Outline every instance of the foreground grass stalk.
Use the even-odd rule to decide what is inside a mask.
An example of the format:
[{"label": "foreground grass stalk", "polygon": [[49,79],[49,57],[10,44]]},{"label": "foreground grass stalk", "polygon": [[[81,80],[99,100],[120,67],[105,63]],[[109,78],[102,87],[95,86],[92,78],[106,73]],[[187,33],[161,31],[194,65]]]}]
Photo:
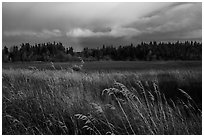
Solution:
[{"label": "foreground grass stalk", "polygon": [[130,127],[133,134],[135,135],[135,133],[130,123],[130,121],[129,121],[127,116],[119,100],[116,96],[117,95],[113,94],[116,99],[118,104],[119,104],[119,106],[127,121],[129,126]]},{"label": "foreground grass stalk", "polygon": [[130,101],[137,112],[144,122],[145,124],[148,128],[149,131],[153,136],[154,134],[153,130],[152,130],[150,125],[148,121],[145,117],[146,116],[142,116],[144,115],[140,112],[140,110],[136,104],[131,101]]}]

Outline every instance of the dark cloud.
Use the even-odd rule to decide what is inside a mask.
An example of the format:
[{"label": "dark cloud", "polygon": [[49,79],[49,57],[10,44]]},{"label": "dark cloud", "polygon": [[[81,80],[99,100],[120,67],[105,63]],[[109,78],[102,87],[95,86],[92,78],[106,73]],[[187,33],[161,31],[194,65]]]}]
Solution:
[{"label": "dark cloud", "polygon": [[103,33],[110,32],[113,30],[109,27],[97,27],[99,28],[94,28],[93,31],[94,33],[101,32]]},{"label": "dark cloud", "polygon": [[92,38],[94,37],[91,37],[87,38],[83,38],[79,39],[79,44],[83,46],[84,47],[89,47],[93,48],[100,47],[103,45],[110,46],[112,45],[117,46],[122,45],[126,45],[131,43],[131,41],[128,41],[130,40],[123,38],[125,37],[100,37]]},{"label": "dark cloud", "polygon": [[[135,38],[145,39],[148,40],[152,39],[157,40],[164,39],[168,40],[177,39],[184,39],[193,38],[200,39],[202,38],[202,34],[200,30],[202,30],[202,12],[201,3],[186,3],[182,4],[179,4],[172,6],[164,11],[163,9],[162,12],[156,12],[156,14],[147,17],[143,17],[139,19],[135,22],[129,24],[123,27],[129,27],[138,29],[142,33],[138,36],[135,36]],[[190,32],[191,32],[192,32],[192,38]]]}]

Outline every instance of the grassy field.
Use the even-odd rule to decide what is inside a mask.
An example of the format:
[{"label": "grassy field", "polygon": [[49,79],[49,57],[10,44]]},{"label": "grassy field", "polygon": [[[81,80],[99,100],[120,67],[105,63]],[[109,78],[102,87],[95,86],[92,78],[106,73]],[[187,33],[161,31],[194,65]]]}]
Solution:
[{"label": "grassy field", "polygon": [[[5,134],[100,134],[143,134],[147,135],[152,134],[202,134],[202,118],[201,114],[202,100],[202,77],[201,62],[175,62],[93,62],[85,63],[81,71],[70,71],[70,67],[74,64],[55,63],[53,68],[49,63],[45,64],[38,63],[24,64],[20,63],[12,64],[3,64],[2,85],[2,133]],[[28,66],[35,66],[35,69]]]},{"label": "grassy field", "polygon": [[[201,71],[202,62],[200,61],[151,61],[153,62],[149,61],[99,61],[95,62],[86,62],[83,67],[83,70],[86,71],[90,72],[97,71],[128,71],[153,70],[165,70],[174,69],[172,70],[179,69],[198,69]],[[55,62],[53,63],[55,68],[53,68],[51,63],[47,62],[48,63],[40,62],[27,62],[21,63],[17,62],[15,63],[3,63],[3,65],[2,65],[4,69],[15,68],[30,69],[34,67],[40,70],[51,70],[55,69],[59,70],[64,69],[69,69],[72,65],[77,64],[81,64],[78,62],[73,62],[69,63],[63,62]]]}]

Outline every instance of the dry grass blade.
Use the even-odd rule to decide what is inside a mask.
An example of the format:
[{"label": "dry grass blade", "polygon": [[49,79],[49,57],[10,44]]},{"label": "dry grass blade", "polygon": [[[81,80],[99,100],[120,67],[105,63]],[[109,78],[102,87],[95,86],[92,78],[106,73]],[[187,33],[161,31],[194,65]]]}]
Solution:
[{"label": "dry grass blade", "polygon": [[177,89],[187,98],[191,100],[193,99],[189,96],[191,95],[189,95],[183,90],[179,88]]}]

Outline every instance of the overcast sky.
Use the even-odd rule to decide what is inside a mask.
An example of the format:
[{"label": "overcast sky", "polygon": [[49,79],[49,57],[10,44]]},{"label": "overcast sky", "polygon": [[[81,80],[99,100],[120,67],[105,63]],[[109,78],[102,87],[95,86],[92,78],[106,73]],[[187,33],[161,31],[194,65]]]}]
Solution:
[{"label": "overcast sky", "polygon": [[202,3],[140,3],[137,2],[133,3],[3,3],[2,17],[3,45],[12,46],[15,44],[18,45],[23,42],[37,43],[46,42],[60,41],[66,46],[73,46],[76,51],[85,47],[101,47],[103,44],[116,46],[121,45],[127,45],[131,43],[135,44],[142,41],[164,41],[187,40],[196,40],[201,41],[202,37]]}]

